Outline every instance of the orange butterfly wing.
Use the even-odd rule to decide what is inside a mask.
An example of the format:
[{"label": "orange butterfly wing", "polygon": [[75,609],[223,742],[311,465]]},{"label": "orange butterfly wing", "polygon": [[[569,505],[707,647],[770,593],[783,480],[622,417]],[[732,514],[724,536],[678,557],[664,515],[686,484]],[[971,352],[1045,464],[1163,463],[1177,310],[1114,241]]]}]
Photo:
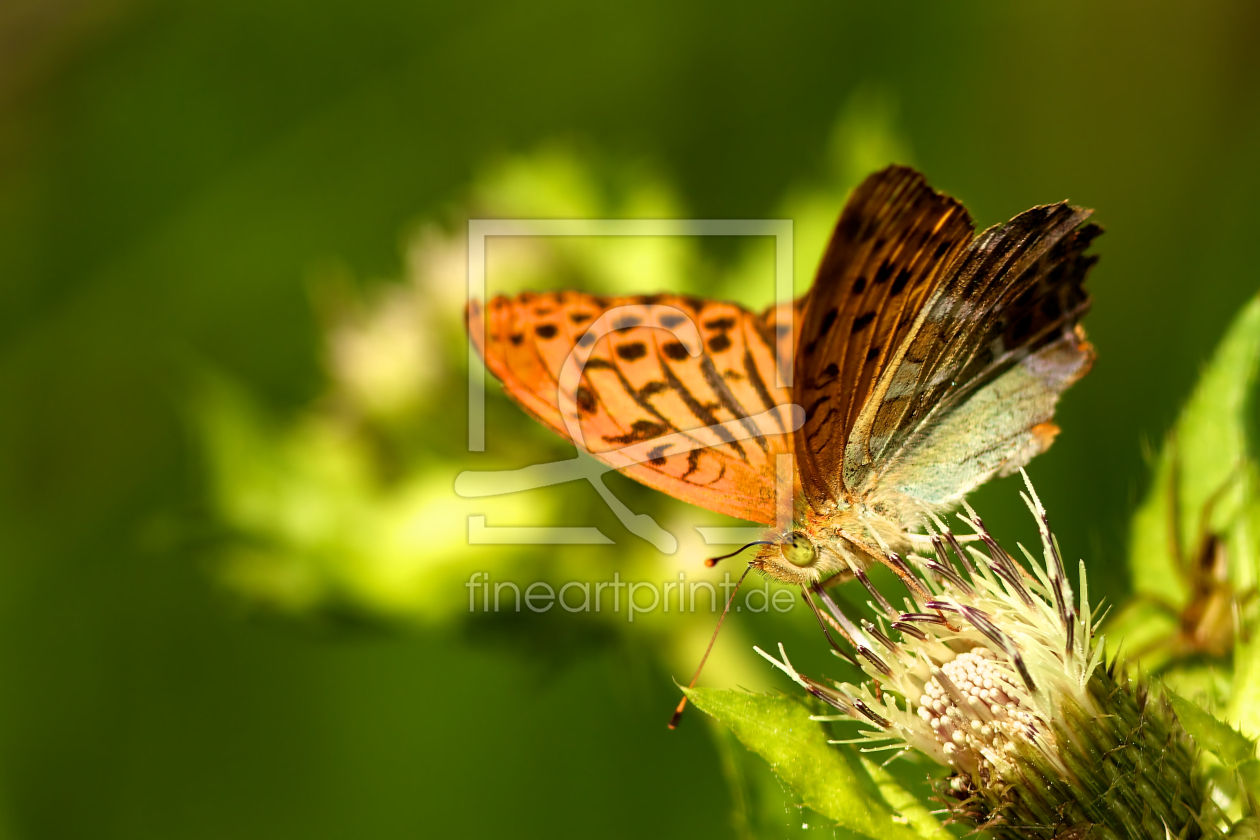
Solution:
[{"label": "orange butterfly wing", "polygon": [[775,455],[791,452],[795,416],[789,390],[777,386],[776,343],[788,355],[786,318],[800,319],[801,304],[756,315],[734,304],[672,295],[605,297],[569,291],[493,298],[484,314],[476,303],[469,309],[469,330],[478,347],[488,369],[501,380],[508,395],[540,421],[634,479],[677,498],[720,513],[765,524],[775,522]]}]

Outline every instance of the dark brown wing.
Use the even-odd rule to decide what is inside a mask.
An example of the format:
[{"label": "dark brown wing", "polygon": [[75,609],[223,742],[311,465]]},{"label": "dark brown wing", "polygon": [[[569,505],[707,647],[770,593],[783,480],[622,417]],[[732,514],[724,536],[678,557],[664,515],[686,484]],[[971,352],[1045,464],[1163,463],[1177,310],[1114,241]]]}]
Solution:
[{"label": "dark brown wing", "polygon": [[[775,455],[791,452],[791,431],[799,422],[799,410],[792,410],[788,390],[777,386],[775,342],[786,340],[786,329],[777,337],[774,310],[756,316],[734,304],[668,295],[604,298],[572,291],[496,298],[489,303],[484,327],[485,345],[479,347],[488,369],[501,380],[508,395],[547,426],[582,445],[593,455],[639,481],[675,497],[735,517],[768,524],[775,522],[774,493]],[[469,311],[471,336],[480,336],[482,312],[476,307]],[[571,380],[564,373],[566,364],[578,365]],[[782,326],[792,317],[791,307],[784,307]]]},{"label": "dark brown wing", "polygon": [[913,328],[923,306],[937,288],[945,272],[971,241],[973,229],[969,215],[957,201],[930,188],[921,174],[897,165],[869,177],[853,194],[840,216],[811,291],[795,359],[794,401],[805,408],[805,424],[796,433],[795,445],[803,492],[817,511],[843,496],[841,476],[847,441],[874,387]]},{"label": "dark brown wing", "polygon": [[[1002,427],[1011,441],[1024,441],[1008,459],[991,459],[995,470],[1010,471],[1049,445],[1056,430],[1049,426],[1033,434],[1031,427],[1047,423],[1059,392],[1088,372],[1094,354],[1076,324],[1090,306],[1083,279],[1097,258],[1083,253],[1101,230],[1095,225],[1080,226],[1092,212],[1062,203],[1034,208],[979,235],[924,308],[914,332],[868,402],[848,444],[844,469],[844,485],[859,496],[871,490],[885,471],[893,469],[901,457],[982,388],[1023,361],[1054,345],[1043,361],[1056,369],[1039,379],[1047,393],[1036,408],[1017,408],[1019,427],[991,419],[992,428],[974,430],[979,435]],[[1003,444],[1000,440],[978,441],[975,452]]]}]

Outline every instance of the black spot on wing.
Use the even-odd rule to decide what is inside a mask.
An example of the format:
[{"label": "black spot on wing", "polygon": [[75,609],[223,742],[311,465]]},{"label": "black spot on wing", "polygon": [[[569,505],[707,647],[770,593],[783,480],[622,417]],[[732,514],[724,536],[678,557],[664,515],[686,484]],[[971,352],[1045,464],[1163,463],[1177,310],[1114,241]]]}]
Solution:
[{"label": "black spot on wing", "polygon": [[720,353],[730,348],[732,342],[729,337],[725,333],[720,333],[710,338],[708,342],[708,346],[711,352],[716,353]]},{"label": "black spot on wing", "polygon": [[690,358],[690,354],[686,347],[681,343],[677,341],[672,341],[662,345],[662,352],[670,359],[674,361],[681,361]]},{"label": "black spot on wing", "polygon": [[557,328],[554,324],[547,323],[543,324],[540,324],[535,327],[535,332],[537,336],[543,339],[553,339],[557,334]]},{"label": "black spot on wing", "polygon": [[579,409],[586,414],[593,414],[596,409],[596,400],[594,395],[586,386],[579,386],[576,393],[576,402]]},{"label": "black spot on wing", "polygon": [[724,332],[733,328],[736,322],[734,318],[730,317],[722,317],[705,322],[704,326],[709,329]]},{"label": "black spot on wing", "polygon": [[665,451],[675,445],[671,443],[654,446],[649,452],[648,457],[649,462],[652,466],[659,467],[663,467],[666,461],[665,456]]},{"label": "black spot on wing", "polygon": [[859,276],[855,281],[852,288],[852,293],[855,295],[861,294],[866,287],[867,281],[865,276]]},{"label": "black spot on wing", "polygon": [[854,320],[851,332],[857,334],[867,327],[875,317],[876,313],[874,311],[870,311],[859,316]]},{"label": "black spot on wing", "polygon": [[699,467],[699,461],[702,449],[693,449],[688,452],[688,468],[682,477],[684,480],[697,471]]},{"label": "black spot on wing", "polygon": [[874,284],[882,284],[888,281],[893,274],[895,267],[890,260],[885,259],[878,268],[874,277]]},{"label": "black spot on wing", "polygon": [[612,327],[614,331],[625,330],[633,328],[641,325],[643,320],[639,317],[634,315],[624,315],[619,318],[613,323]]},{"label": "black spot on wing", "polygon": [[822,337],[827,334],[833,325],[838,316],[838,312],[837,308],[833,307],[826,312],[820,325],[818,336]]},{"label": "black spot on wing", "polygon": [[818,408],[823,404],[828,402],[830,399],[830,395],[824,395],[807,407],[805,415],[805,422],[809,422],[813,417]]},{"label": "black spot on wing", "polygon": [[890,296],[895,296],[901,293],[906,286],[911,276],[909,269],[903,269],[898,274],[891,287],[889,292]]},{"label": "black spot on wing", "polygon": [[573,324],[578,325],[590,320],[593,316],[591,313],[578,311],[574,311],[569,314],[569,319]]},{"label": "black spot on wing", "polygon": [[688,320],[686,317],[680,314],[666,314],[659,317],[659,323],[663,326],[669,329],[673,329]]},{"label": "black spot on wing", "polygon": [[669,389],[669,386],[664,381],[652,381],[643,386],[639,391],[639,397],[644,400]]},{"label": "black spot on wing", "polygon": [[828,418],[834,413],[834,409],[829,406],[819,419],[817,426],[807,437],[807,442],[816,451],[820,450],[829,443],[833,432],[837,425],[827,423]]},{"label": "black spot on wing", "polygon": [[842,213],[836,230],[832,239],[839,239],[858,240],[863,238],[862,233],[866,220],[860,213]]},{"label": "black spot on wing", "polygon": [[609,443],[630,444],[647,440],[663,435],[670,429],[664,424],[642,419],[634,422],[629,433],[624,435],[614,436],[604,435],[603,440]]},{"label": "black spot on wing", "polygon": [[510,340],[513,345],[518,346],[522,344],[523,338],[523,334],[517,333],[510,336]]},{"label": "black spot on wing", "polygon": [[618,357],[625,361],[632,362],[647,356],[647,348],[643,342],[630,342],[618,346],[616,350]]}]

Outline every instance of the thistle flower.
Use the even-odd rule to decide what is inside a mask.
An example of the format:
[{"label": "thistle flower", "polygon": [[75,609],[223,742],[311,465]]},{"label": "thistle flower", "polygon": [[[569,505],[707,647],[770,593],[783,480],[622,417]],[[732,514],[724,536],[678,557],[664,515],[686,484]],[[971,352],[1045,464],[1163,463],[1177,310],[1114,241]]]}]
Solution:
[{"label": "thistle flower", "polygon": [[[1030,483],[1024,498],[1039,523],[1042,556],[1038,562],[1022,547],[1031,575],[999,546],[970,507],[962,518],[976,535],[958,538],[937,519],[929,532],[935,556],[915,558],[927,596],[919,603],[907,597],[905,612],[898,612],[884,596],[870,586],[877,623],[851,620],[821,586],[813,590],[825,607],[824,617],[857,651],[856,661],[871,680],[860,686],[822,683],[797,673],[780,644],[779,658],[757,651],[816,697],[842,712],[819,720],[853,719],[875,727],[862,733],[866,749],[913,748],[954,771],[941,792],[954,818],[991,831],[994,837],[1191,838],[1220,835],[1211,820],[1202,818],[1207,793],[1195,769],[1189,740],[1164,701],[1150,694],[1140,681],[1130,681],[1115,662],[1103,663],[1103,641],[1094,634],[1100,619],[1090,602],[1083,562],[1079,574],[1081,594],[1078,607],[1044,510]],[[963,548],[966,540],[985,546]]]}]

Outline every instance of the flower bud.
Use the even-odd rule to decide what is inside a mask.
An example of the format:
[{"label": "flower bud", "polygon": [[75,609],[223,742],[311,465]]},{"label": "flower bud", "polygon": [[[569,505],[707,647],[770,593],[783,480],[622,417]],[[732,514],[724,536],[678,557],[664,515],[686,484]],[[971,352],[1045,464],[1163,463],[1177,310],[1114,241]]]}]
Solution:
[{"label": "flower bud", "polygon": [[[954,771],[940,791],[954,817],[1001,838],[1145,838],[1221,836],[1211,819],[1201,818],[1206,804],[1205,786],[1195,767],[1190,741],[1165,701],[1151,696],[1142,682],[1128,679],[1117,662],[1103,663],[1103,640],[1094,634],[1099,619],[1090,606],[1084,566],[1080,564],[1080,602],[1075,599],[1042,505],[1030,485],[1024,499],[1038,521],[1042,549],[1039,561],[1025,551],[1032,573],[1025,571],[997,543],[971,509],[963,518],[976,535],[959,539],[935,519],[930,557],[914,557],[927,598],[910,598],[911,609],[886,621],[882,613],[861,637],[848,636],[860,648],[879,642],[879,649],[856,659],[871,681],[860,686],[843,683],[828,686],[795,672],[781,644],[779,658],[757,651],[817,697],[842,712],[824,720],[851,718],[873,727],[863,733],[872,746],[905,745]],[[821,586],[813,590],[841,627],[855,625]],[[963,539],[985,546],[963,548]]]}]

